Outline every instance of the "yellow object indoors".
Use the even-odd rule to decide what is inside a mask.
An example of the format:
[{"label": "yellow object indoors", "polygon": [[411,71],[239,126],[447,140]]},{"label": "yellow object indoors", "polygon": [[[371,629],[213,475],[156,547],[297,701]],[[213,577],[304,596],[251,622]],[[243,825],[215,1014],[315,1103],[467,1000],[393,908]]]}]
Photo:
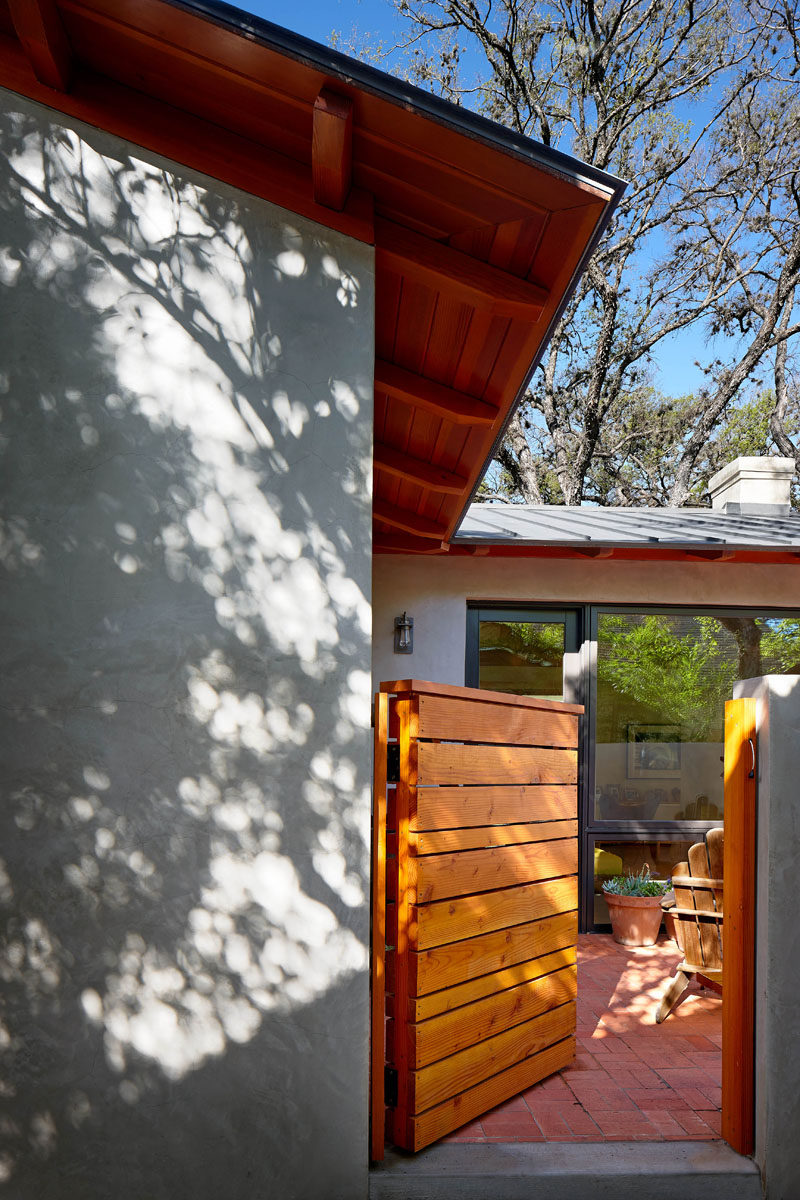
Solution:
[{"label": "yellow object indoors", "polygon": [[622,859],[618,856],[608,851],[595,846],[594,855],[594,869],[595,875],[613,875],[622,874],[623,866]]}]

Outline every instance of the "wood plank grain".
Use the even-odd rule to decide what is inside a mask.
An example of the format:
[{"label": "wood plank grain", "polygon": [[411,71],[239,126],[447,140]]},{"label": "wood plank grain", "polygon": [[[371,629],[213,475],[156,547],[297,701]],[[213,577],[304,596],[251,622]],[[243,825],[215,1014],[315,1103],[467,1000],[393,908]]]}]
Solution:
[{"label": "wood plank grain", "polygon": [[567,967],[558,971],[488,996],[455,1010],[409,1026],[410,1055],[414,1068],[421,1068],[498,1034],[577,998],[576,967]]},{"label": "wood plank grain", "polygon": [[498,417],[498,410],[477,398],[445,386],[378,356],[375,362],[375,383],[376,393],[385,392],[390,398],[434,414],[454,424],[491,426]]},{"label": "wood plank grain", "polygon": [[[412,798],[416,783],[417,721],[417,700],[412,697],[398,701],[400,761],[399,780],[396,790],[397,840],[397,900],[394,906],[396,917],[394,964],[395,972],[395,1009],[400,1012],[405,1011],[409,989],[409,953],[411,949],[411,926],[414,919],[413,897],[408,885],[407,868],[409,857],[407,841],[408,831],[408,813],[413,804]],[[410,1114],[409,1101],[410,1069],[407,1021],[398,1021],[395,1031],[393,1064],[398,1076],[397,1103],[394,1109],[393,1123],[398,1131],[404,1129]]]},{"label": "wood plank grain", "polygon": [[530,786],[511,786],[441,787],[418,791],[416,812],[411,816],[410,830],[415,831],[458,828],[577,818],[577,788],[573,785],[542,784]]},{"label": "wood plank grain", "polygon": [[487,784],[571,784],[577,782],[577,751],[565,749],[518,747],[419,742],[419,786]]},{"label": "wood plank grain", "polygon": [[578,718],[575,714],[530,709],[513,704],[501,705],[429,695],[420,695],[420,738],[456,739],[467,742],[515,744],[519,745],[575,748],[578,743]]},{"label": "wood plank grain", "polygon": [[374,745],[374,789],[372,839],[372,924],[371,947],[372,951],[370,1009],[370,1153],[372,1161],[382,1161],[384,1154],[384,1046],[386,919],[386,752],[388,725],[388,696],[378,693],[375,698]]},{"label": "wood plank grain", "polygon": [[323,87],[314,103],[312,134],[312,173],[314,197],[318,203],[340,211],[344,208],[352,185],[352,148],[353,104],[352,100],[328,87]]},{"label": "wood plank grain", "polygon": [[497,315],[522,318],[533,323],[539,318],[549,296],[546,288],[493,267],[440,242],[425,237],[406,227],[382,219],[376,220],[376,268],[400,271],[405,276],[419,280],[437,291],[455,291],[464,302],[480,308],[485,308]]},{"label": "wood plank grain", "polygon": [[569,1065],[575,1055],[575,1039],[570,1037],[549,1047],[475,1086],[411,1119],[407,1133],[407,1148],[417,1151],[555,1072]]},{"label": "wood plank grain", "polygon": [[525,961],[462,983],[439,990],[428,995],[409,998],[407,1014],[409,1020],[413,1022],[423,1021],[442,1013],[451,1011],[479,999],[532,980],[540,978],[562,968],[574,966],[576,962],[576,947],[572,945],[551,953]]},{"label": "wood plank grain", "polygon": [[518,886],[472,896],[451,899],[414,907],[408,929],[409,948],[416,950],[424,950],[472,936],[572,910],[577,908],[577,879],[574,875],[560,878]]},{"label": "wood plank grain", "polygon": [[9,0],[9,9],[14,28],[38,80],[57,91],[68,91],[73,73],[73,56],[71,47],[55,0]]},{"label": "wood plank grain", "polygon": [[[485,704],[500,704],[505,706],[509,705],[509,693],[438,683],[412,678],[381,682],[379,690],[394,694],[435,695],[465,700],[475,700]],[[555,713],[571,713],[579,715],[585,711],[582,705],[528,696],[514,696],[513,701],[515,706],[538,709]]]},{"label": "wood plank grain", "polygon": [[511,928],[505,928],[409,955],[409,978],[412,995],[419,997],[477,979],[493,972],[576,945],[577,938],[577,912],[570,911],[549,917],[526,921]]},{"label": "wood plank grain", "polygon": [[373,462],[375,467],[397,477],[434,491],[462,495],[467,485],[467,479],[430,461],[419,459],[399,451],[391,446],[376,442],[373,448]]},{"label": "wood plank grain", "polygon": [[686,884],[690,878],[689,863],[681,862],[673,867],[671,875],[676,907],[681,940],[683,946],[685,961],[698,970],[702,968],[703,963],[698,920],[692,914],[696,911],[692,891]]},{"label": "wood plank grain", "polygon": [[756,700],[738,699],[727,702],[725,708],[724,801],[725,806],[723,960],[722,1137],[740,1154],[752,1154],[754,1139],[755,863],[756,811],[756,778],[749,778],[751,766],[755,767],[756,723]]},{"label": "wood plank grain", "polygon": [[499,846],[520,845],[531,842],[545,842],[567,837],[576,837],[578,829],[576,820],[562,820],[510,825],[491,826],[410,833],[408,845],[420,856]]},{"label": "wood plank grain", "polygon": [[419,858],[412,855],[409,862],[409,878],[414,881],[418,905],[450,897],[461,896],[576,873],[578,866],[577,838],[464,851]]},{"label": "wood plank grain", "polygon": [[[713,920],[700,919],[698,925],[703,964],[705,968],[717,969],[721,968],[722,962],[720,931]],[[710,874],[710,869],[705,841],[690,846],[688,853],[688,861],[693,877],[708,878]],[[701,912],[708,912],[716,915],[713,889],[700,886],[692,889],[696,909]]]},{"label": "wood plank grain", "polygon": [[[714,901],[714,908],[719,912],[723,912],[723,900],[724,888],[722,883],[724,868],[724,828],[718,828],[707,831],[706,839],[711,877],[719,882],[713,893]],[[723,933],[724,929],[720,928],[720,946]]]},{"label": "wood plank grain", "polygon": [[431,1106],[458,1094],[493,1075],[563,1039],[574,1035],[576,1024],[576,1006],[573,1001],[565,1004],[428,1066],[410,1072],[410,1086],[409,1109],[414,1114],[419,1114]]}]

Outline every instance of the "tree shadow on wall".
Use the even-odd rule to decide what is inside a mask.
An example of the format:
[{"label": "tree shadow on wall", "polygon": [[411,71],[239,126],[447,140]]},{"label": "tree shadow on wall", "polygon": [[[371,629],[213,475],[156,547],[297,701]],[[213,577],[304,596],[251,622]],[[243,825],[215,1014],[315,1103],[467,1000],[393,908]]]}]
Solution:
[{"label": "tree shadow on wall", "polygon": [[325,232],[303,221],[269,221],[269,207],[165,166],[96,131],[70,129],[13,108],[0,114],[4,363],[0,382],[3,491],[2,696],[5,754],[0,864],[3,1102],[1,1175],[6,1195],[40,1198],[248,1197],[265,1184],[278,1196],[346,1196],[353,1155],[365,1156],[366,911],[369,810],[369,544],[370,362],[362,322],[372,305],[368,258],[355,252],[361,272],[341,266]]}]

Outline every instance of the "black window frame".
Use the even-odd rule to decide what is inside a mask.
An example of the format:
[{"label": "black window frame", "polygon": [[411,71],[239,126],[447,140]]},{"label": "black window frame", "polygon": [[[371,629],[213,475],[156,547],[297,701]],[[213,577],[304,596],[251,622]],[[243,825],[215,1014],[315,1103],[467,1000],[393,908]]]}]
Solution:
[{"label": "black window frame", "polygon": [[707,829],[717,826],[718,821],[645,821],[597,820],[594,814],[595,731],[597,704],[597,638],[599,616],[606,613],[654,615],[697,614],[711,616],[754,616],[766,619],[800,618],[800,608],[771,608],[758,606],[692,605],[662,605],[627,603],[546,602],[540,605],[533,601],[484,602],[472,600],[467,602],[465,672],[466,686],[479,687],[479,623],[481,619],[558,620],[574,614],[575,644],[580,666],[579,679],[575,681],[568,701],[585,705],[580,725],[580,763],[578,783],[579,865],[579,929],[583,932],[594,928],[594,847],[597,842],[671,842],[699,841]]}]

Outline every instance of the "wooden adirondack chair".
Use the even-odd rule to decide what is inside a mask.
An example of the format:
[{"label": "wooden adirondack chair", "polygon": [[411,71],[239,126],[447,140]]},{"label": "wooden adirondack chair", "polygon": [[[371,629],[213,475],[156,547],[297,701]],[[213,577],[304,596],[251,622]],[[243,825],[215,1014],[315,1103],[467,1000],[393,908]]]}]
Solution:
[{"label": "wooden adirondack chair", "polygon": [[694,975],[722,985],[723,856],[724,834],[722,827],[707,831],[705,840],[692,846],[688,853],[688,862],[677,863],[672,872],[675,902],[665,907],[675,918],[677,940],[685,958],[677,966],[675,976],[668,981],[654,1018],[658,1024],[664,1021],[687,988]]}]

